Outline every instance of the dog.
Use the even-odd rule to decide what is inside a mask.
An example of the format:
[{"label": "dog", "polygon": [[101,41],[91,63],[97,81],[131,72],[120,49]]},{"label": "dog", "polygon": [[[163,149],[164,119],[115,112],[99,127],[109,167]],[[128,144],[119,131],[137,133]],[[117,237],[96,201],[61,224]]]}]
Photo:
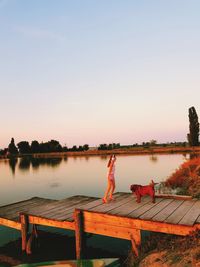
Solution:
[{"label": "dog", "polygon": [[149,195],[152,199],[152,203],[155,203],[155,191],[154,186],[156,183],[155,184],[153,180],[152,179],[150,184],[145,186],[134,184],[133,183],[130,187],[130,191],[131,189],[132,193],[136,195],[137,199],[136,201],[139,203],[141,202],[141,197],[145,195]]}]

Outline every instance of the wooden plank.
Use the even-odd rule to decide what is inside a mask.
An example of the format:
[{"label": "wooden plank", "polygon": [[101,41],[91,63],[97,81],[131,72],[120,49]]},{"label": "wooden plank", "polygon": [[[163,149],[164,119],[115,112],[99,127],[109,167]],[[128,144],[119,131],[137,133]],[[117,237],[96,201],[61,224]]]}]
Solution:
[{"label": "wooden plank", "polygon": [[141,207],[147,203],[151,201],[150,197],[148,197],[142,198],[141,202],[139,203],[136,202],[136,197],[133,197],[131,200],[123,205],[113,209],[114,210],[109,211],[109,214],[116,215],[114,214],[122,216],[128,216],[128,214],[129,214],[140,207]]},{"label": "wooden plank", "polygon": [[179,224],[186,225],[194,225],[195,223],[195,222],[200,214],[200,201],[198,200],[185,215],[179,222]]},{"label": "wooden plank", "polygon": [[13,207],[23,205],[24,203],[27,204],[25,203],[30,203],[38,199],[42,199],[38,197],[32,197],[32,198],[24,200],[23,200],[16,202],[8,204],[1,206],[0,207],[0,211],[2,208]]},{"label": "wooden plank", "polygon": [[[31,209],[32,208],[37,207],[40,205],[38,204],[34,204],[33,206],[33,204],[27,207],[24,207],[20,209],[15,211],[16,212],[10,212],[10,213],[5,215],[5,217],[11,220],[15,221],[19,221],[19,214],[22,213],[28,213]],[[45,203],[44,201],[42,204]]]},{"label": "wooden plank", "polygon": [[[130,198],[128,202],[124,204],[123,205],[115,204],[118,203],[119,202],[115,202],[109,203],[116,206],[111,206],[111,208],[114,208],[110,210],[110,206],[106,206],[109,205],[109,204],[102,204],[102,201],[97,203],[101,205],[95,205],[95,209],[91,208],[87,205],[79,208],[85,210],[87,210],[85,209],[95,211],[97,210],[98,212],[103,209],[104,212],[108,207],[108,209],[107,213],[112,214],[112,212],[116,210],[117,209],[121,211],[123,211],[124,207],[125,204],[129,205],[130,201],[132,201],[132,199],[131,194],[125,194],[125,198],[127,195],[129,199]],[[60,217],[57,219],[62,220],[72,221],[74,220],[73,216],[73,212],[72,211],[70,215],[66,217]],[[116,199],[117,201],[122,199],[124,201],[124,195],[120,194]],[[140,203],[135,202],[135,205],[141,206],[143,205],[142,202]],[[120,214],[119,214],[120,216],[122,215]],[[114,207],[117,206],[116,208]],[[91,204],[93,204],[92,202]],[[144,199],[143,200],[144,202]],[[126,202],[126,199],[125,201]]]},{"label": "wooden plank", "polygon": [[83,196],[81,197],[77,197],[69,201],[61,202],[53,203],[52,205],[46,206],[42,206],[39,208],[34,209],[30,210],[30,213],[39,216],[43,216],[47,217],[52,215],[53,214],[54,214],[60,210],[66,209],[69,208],[69,210],[72,206],[87,200],[91,198]]},{"label": "wooden plank", "polygon": [[18,209],[28,206],[26,205],[30,205],[33,204],[38,203],[43,200],[45,199],[43,198],[34,197],[34,198],[29,199],[27,200],[14,203],[0,207],[0,215],[4,215],[4,213],[7,213],[11,211],[15,211],[15,209],[20,210]]},{"label": "wooden plank", "polygon": [[130,194],[124,194],[126,195],[122,195],[118,197],[115,201],[111,201],[110,203],[103,204],[100,206],[92,208],[91,211],[99,212],[103,212],[106,213],[115,208],[121,206],[126,203],[130,201],[131,200],[133,196]]},{"label": "wooden plank", "polygon": [[[116,197],[115,195],[115,200],[110,202],[111,203],[102,203],[102,200],[98,201],[99,205],[94,204],[96,203],[91,202],[90,204],[90,208],[88,208],[88,205],[84,205],[79,207],[79,209],[83,209],[83,210],[87,209],[95,211],[98,210],[103,210],[105,214],[106,209],[107,210],[109,210],[114,206],[112,205],[117,205],[115,204],[120,202],[119,201],[125,200],[123,199],[127,197],[127,196],[130,197],[129,194],[127,194],[120,193],[119,195],[118,193]],[[73,221],[74,220],[73,211],[71,211],[71,213],[66,216],[68,217],[65,217],[65,220],[69,221]],[[118,207],[119,204],[117,204]]]},{"label": "wooden plank", "polygon": [[200,223],[200,217],[199,215],[196,221],[197,224]]},{"label": "wooden plank", "polygon": [[196,200],[187,200],[183,202],[172,214],[165,219],[165,222],[173,224],[177,224],[184,216],[187,212],[189,210],[190,210],[192,206],[196,203]]},{"label": "wooden plank", "polygon": [[91,223],[91,225],[95,224],[97,229],[98,225],[97,224],[109,225],[113,226],[117,226],[123,228],[138,229],[142,230],[158,232],[170,234],[183,235],[188,235],[190,232],[200,228],[200,225],[190,226],[179,225],[153,221],[147,220],[136,219],[123,217],[114,215],[110,215],[101,213],[97,213],[89,211],[83,211],[84,217],[84,223],[92,222]]},{"label": "wooden plank", "polygon": [[149,220],[159,212],[173,201],[173,199],[163,199],[161,202],[156,205],[146,212],[140,216],[138,217],[141,219],[145,220]]},{"label": "wooden plank", "polygon": [[173,200],[169,205],[162,210],[151,219],[154,221],[160,221],[160,222],[165,220],[168,217],[182,204],[184,200]]},{"label": "wooden plank", "polygon": [[[57,220],[62,221],[68,221],[73,222],[74,220],[74,209],[75,208],[71,209],[69,213],[61,214],[58,216],[57,215]],[[85,206],[89,204],[90,206],[92,205],[97,206],[96,201],[91,201],[93,202],[90,202],[84,205],[77,206],[76,208],[84,210]],[[102,200],[99,200],[98,203],[103,203],[102,202]],[[100,205],[102,204],[98,204]],[[93,203],[94,202],[96,203]]]},{"label": "wooden plank", "polygon": [[20,211],[21,213],[25,212],[24,213],[28,212],[31,208],[37,207],[43,204],[48,202],[48,203],[53,201],[55,200],[49,200],[41,199],[40,201],[26,205],[25,207],[25,205],[22,207],[16,208],[13,210],[11,210],[8,212],[5,211],[4,214],[1,214],[2,217],[13,220],[18,220]]},{"label": "wooden plank", "polygon": [[157,205],[162,201],[164,200],[162,198],[158,198],[155,203],[152,203],[152,201],[146,203],[140,207],[129,214],[128,213],[128,217],[133,218],[137,218],[142,215],[146,212],[150,210],[153,207]]},{"label": "wooden plank", "polygon": [[56,227],[64,229],[74,230],[75,229],[74,226],[74,222],[72,222],[64,221],[64,222],[51,219],[47,219],[42,217],[29,214],[28,217],[29,223],[34,224],[48,226],[52,227]]},{"label": "wooden plank", "polygon": [[79,196],[78,197],[74,197],[69,199],[67,198],[63,200],[48,204],[48,202],[45,206],[45,204],[40,206],[40,207],[31,210],[32,214],[35,213],[33,214],[37,213],[35,214],[42,212],[49,211],[55,209],[59,209],[57,208],[61,207],[66,204],[66,203],[70,205],[75,202],[75,204],[78,200],[78,202],[82,200],[84,198]]},{"label": "wooden plank", "polygon": [[59,211],[55,212],[47,213],[42,213],[41,216],[47,218],[51,219],[60,220],[59,218],[65,216],[63,217],[67,217],[68,214],[71,214],[72,211],[73,213],[76,208],[77,208],[77,209],[83,206],[88,203],[92,202],[90,198],[89,198],[82,200],[83,201],[76,203],[78,204],[70,205],[71,206],[67,208],[66,209],[64,205],[61,210],[60,208]]},{"label": "wooden plank", "polygon": [[3,218],[0,217],[0,225],[1,225],[12,228],[19,230],[21,230],[21,223],[19,222],[14,221]]},{"label": "wooden plank", "polygon": [[[95,207],[97,207],[103,205],[108,205],[106,204],[102,204],[102,199],[98,199],[98,200],[93,201],[83,205],[77,208],[81,209],[85,210],[85,209],[89,210]],[[71,209],[71,212],[67,214],[66,213],[58,217],[57,218],[57,219],[62,221],[63,220],[72,221],[70,222],[74,221],[74,215],[73,217],[74,211],[74,209]],[[122,195],[121,193],[115,193],[114,195],[116,200],[117,199]]]},{"label": "wooden plank", "polygon": [[65,216],[63,217],[65,217],[72,212],[74,212],[75,209],[83,206],[88,203],[89,203],[95,200],[90,199],[92,198],[89,198],[85,199],[79,202],[73,204],[68,207],[66,209],[64,205],[62,208],[55,212],[44,215],[45,216],[49,218],[53,218],[59,220],[59,219],[57,218]]},{"label": "wooden plank", "polygon": [[30,210],[32,211],[29,211],[33,214],[39,215],[42,212],[48,211],[55,208],[58,208],[64,204],[62,203],[66,203],[66,202],[70,204],[71,202],[72,204],[75,199],[78,200],[80,200],[80,196],[74,197],[76,196],[60,200],[54,201],[56,202],[46,203],[44,204]]},{"label": "wooden plank", "polygon": [[124,239],[129,240],[131,239],[132,231],[133,233],[135,229],[134,229],[123,227],[109,225],[105,225],[102,221],[102,223],[98,223],[87,221],[89,222],[84,223],[84,232],[89,233],[97,234],[107,236],[116,238],[120,238]]},{"label": "wooden plank", "polygon": [[179,200],[191,200],[192,198],[192,196],[183,195],[179,195],[165,194],[156,194],[155,196],[158,198],[171,198]]}]

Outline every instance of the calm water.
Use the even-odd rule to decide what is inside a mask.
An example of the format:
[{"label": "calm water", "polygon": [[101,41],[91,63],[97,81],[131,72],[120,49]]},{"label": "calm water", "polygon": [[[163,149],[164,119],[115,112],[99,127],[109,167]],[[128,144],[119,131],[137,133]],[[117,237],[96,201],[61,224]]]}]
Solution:
[{"label": "calm water", "polygon": [[[30,198],[35,196],[56,199],[60,199],[75,195],[84,195],[102,197],[106,186],[106,178],[108,157],[96,156],[90,157],[74,157],[55,159],[37,159],[25,158],[9,160],[0,160],[0,206],[14,202]],[[187,157],[180,154],[171,154],[169,155],[136,155],[138,156],[129,155],[117,156],[116,167],[116,191],[130,192],[129,189],[131,183],[148,184],[152,178],[157,182],[164,181]],[[0,248],[5,246],[7,243],[16,239],[20,236],[18,231],[10,229],[4,227],[0,227]],[[115,250],[117,250],[115,241],[106,242],[108,246]],[[97,238],[94,244],[98,246]]]},{"label": "calm water", "polygon": [[[106,186],[106,176],[107,170],[106,165],[109,157],[91,156],[93,157],[71,157],[63,159],[39,159],[23,158],[15,160],[0,160],[0,205],[3,205],[29,198],[35,196],[47,198],[60,199],[74,195],[102,196]],[[163,181],[185,160],[185,156],[172,154],[173,155],[156,155],[118,156],[116,163],[116,191],[120,191],[129,192],[129,188],[131,183],[148,184],[152,178],[157,182]]]}]

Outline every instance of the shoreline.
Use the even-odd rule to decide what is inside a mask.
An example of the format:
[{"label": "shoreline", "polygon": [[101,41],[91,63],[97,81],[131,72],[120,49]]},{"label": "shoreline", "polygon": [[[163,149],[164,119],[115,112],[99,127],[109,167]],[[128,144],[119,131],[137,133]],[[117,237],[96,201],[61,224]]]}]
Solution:
[{"label": "shoreline", "polygon": [[[18,157],[31,156],[36,158],[43,157],[61,157],[82,156],[107,156],[111,154],[122,155],[142,155],[163,154],[169,154],[190,153],[200,153],[200,147],[152,147],[146,148],[141,147],[137,148],[126,148],[122,149],[106,150],[96,150],[78,151],[58,152],[38,153],[24,154],[12,156],[14,157]],[[6,159],[11,157],[4,156],[0,156],[0,159]]]}]

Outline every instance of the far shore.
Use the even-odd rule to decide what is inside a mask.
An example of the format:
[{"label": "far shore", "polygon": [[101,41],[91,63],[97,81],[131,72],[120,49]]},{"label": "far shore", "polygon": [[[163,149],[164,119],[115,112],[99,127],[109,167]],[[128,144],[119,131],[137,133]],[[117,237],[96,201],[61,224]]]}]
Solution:
[{"label": "far shore", "polygon": [[[15,156],[17,157],[30,156],[38,158],[39,157],[56,157],[87,156],[106,156],[111,154],[122,155],[137,155],[166,154],[190,153],[200,153],[200,147],[158,147],[160,146],[152,147],[154,146],[146,148],[142,147],[125,148],[121,148],[112,150],[96,150],[78,151],[58,152],[43,153],[27,154],[20,154]],[[0,156],[1,159],[10,158],[5,156],[4,156]]]}]

